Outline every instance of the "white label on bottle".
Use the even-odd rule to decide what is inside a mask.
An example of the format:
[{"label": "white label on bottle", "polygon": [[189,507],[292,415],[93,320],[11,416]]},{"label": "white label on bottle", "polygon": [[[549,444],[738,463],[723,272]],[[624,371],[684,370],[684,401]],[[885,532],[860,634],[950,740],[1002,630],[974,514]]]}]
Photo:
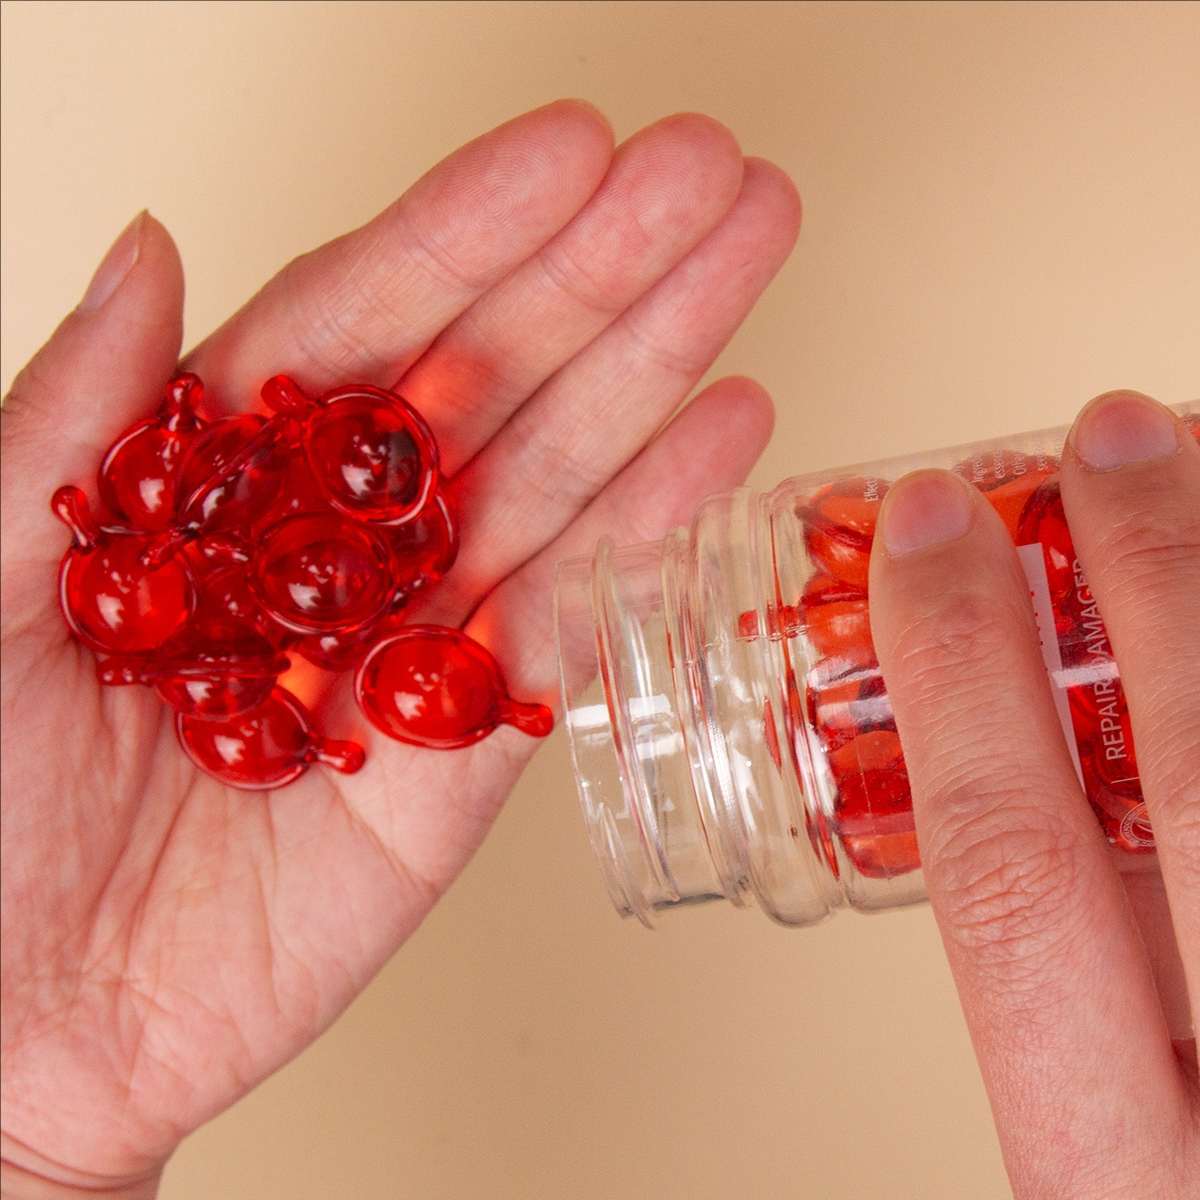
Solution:
[{"label": "white label on bottle", "polygon": [[1017,546],[1017,552],[1028,584],[1043,660],[1050,678],[1052,694],[1066,743],[1078,778],[1083,784],[1083,775],[1075,733],[1071,718],[1067,693],[1064,684],[1064,672],[1042,545],[1038,543]]}]

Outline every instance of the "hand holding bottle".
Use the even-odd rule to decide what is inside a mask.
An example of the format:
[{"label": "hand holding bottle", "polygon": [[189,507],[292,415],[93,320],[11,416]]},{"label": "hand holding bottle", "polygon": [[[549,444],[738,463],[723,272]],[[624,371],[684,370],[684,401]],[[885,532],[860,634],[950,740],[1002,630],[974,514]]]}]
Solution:
[{"label": "hand holding bottle", "polygon": [[1142,785],[1162,872],[1120,873],[1086,801],[1055,710],[1029,604],[1029,586],[1002,521],[983,495],[950,472],[918,472],[893,485],[883,503],[871,564],[872,629],[905,751],[924,873],[990,1095],[1008,1170],[1019,1200],[1056,1196],[1085,1200],[1122,1196],[1180,1200],[1194,1195],[1200,1172],[1196,1049],[1189,1012],[1200,998],[1200,469],[1196,432],[1161,405],[1135,393],[1112,393],[1092,401],[1073,427],[1061,463],[1062,495],[1079,559],[1079,587],[1089,587],[1104,615],[1131,715]]}]

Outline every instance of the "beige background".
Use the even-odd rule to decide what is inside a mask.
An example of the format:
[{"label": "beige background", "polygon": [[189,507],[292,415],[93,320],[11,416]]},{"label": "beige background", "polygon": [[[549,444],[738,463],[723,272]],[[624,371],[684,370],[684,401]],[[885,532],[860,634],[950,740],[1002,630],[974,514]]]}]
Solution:
[{"label": "beige background", "polygon": [[[81,293],[92,266],[126,219],[146,204],[176,233],[189,271],[188,340],[194,340],[290,256],[367,217],[452,146],[517,111],[565,93],[601,104],[623,135],[665,111],[702,108],[733,126],[747,151],[772,157],[794,173],[806,198],[806,225],[797,254],[718,366],[758,374],[780,401],[779,430],[757,476],[763,484],[799,470],[1064,421],[1091,392],[1131,384],[1173,401],[1195,394],[1200,343],[1200,7],[1192,5],[742,5],[88,5],[12,4],[4,7],[4,382]],[[584,841],[560,738],[537,758],[479,859],[419,934],[316,1047],[186,1144],[165,1176],[168,1200],[226,1197],[573,1197],[999,1198],[1008,1194],[977,1073],[928,912],[840,918],[816,930],[789,933],[750,911],[690,911],[650,935],[611,916]]]}]

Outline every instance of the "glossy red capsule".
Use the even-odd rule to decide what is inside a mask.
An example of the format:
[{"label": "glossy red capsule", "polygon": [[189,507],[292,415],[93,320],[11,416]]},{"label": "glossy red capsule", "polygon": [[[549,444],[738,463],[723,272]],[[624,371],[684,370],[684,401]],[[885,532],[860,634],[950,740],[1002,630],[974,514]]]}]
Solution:
[{"label": "glossy red capsule", "polygon": [[248,413],[215,420],[195,438],[183,462],[179,484],[181,522],[189,529],[246,531],[271,508],[281,488],[288,463],[291,428],[287,421],[270,421],[258,414]]},{"label": "glossy red capsule", "polygon": [[379,620],[354,629],[343,631],[331,631],[318,634],[296,635],[289,648],[323,670],[341,672],[355,668],[365,655],[372,642],[381,637],[391,622],[391,618],[387,614]]},{"label": "glossy red capsule", "polygon": [[887,729],[863,733],[828,754],[828,763],[838,789],[834,816],[844,847],[858,870],[868,877],[885,878],[913,871],[920,866],[909,781],[897,734]]},{"label": "glossy red capsule", "polygon": [[424,509],[413,519],[388,530],[394,561],[394,581],[399,592],[405,596],[439,581],[450,570],[457,556],[459,542],[457,524],[446,497],[439,491],[431,495]]},{"label": "glossy red capsule", "polygon": [[865,591],[868,580],[870,553],[881,502],[888,488],[888,483],[874,478],[850,477],[835,481],[819,489],[797,513],[805,525],[805,544],[811,558],[825,573],[837,581]]},{"label": "glossy red capsule", "polygon": [[826,750],[837,749],[862,733],[883,730],[895,731],[895,720],[878,663],[869,663],[838,676],[828,677],[819,665],[809,673],[806,695],[809,720]]},{"label": "glossy red capsule", "polygon": [[801,628],[801,613],[797,606],[786,604],[780,605],[772,603],[768,605],[761,617],[757,610],[746,610],[739,614],[737,626],[738,636],[747,639],[754,639],[764,634],[771,639],[795,637]]},{"label": "glossy red capsule", "polygon": [[233,787],[255,790],[281,787],[294,781],[314,763],[322,763],[342,773],[355,773],[365,762],[362,747],[351,741],[327,739],[313,731],[311,717],[302,704],[284,688],[276,686],[264,702],[243,714],[223,720],[210,720],[179,712],[175,729],[181,746],[200,770]]},{"label": "glossy red capsule", "polygon": [[503,674],[495,658],[482,646],[457,629],[432,625],[411,625],[378,642],[359,666],[355,680],[356,697],[364,714],[385,734],[402,742],[435,749],[452,749],[470,745],[489,735],[499,724],[510,724],[533,737],[547,736],[553,727],[553,715],[546,705],[517,702],[509,696]]},{"label": "glossy red capsule", "polygon": [[141,684],[153,687],[161,699],[178,712],[204,719],[225,719],[244,713],[264,702],[271,693],[280,674],[288,668],[290,662],[263,639],[242,637],[239,631],[231,631],[236,640],[206,640],[204,644],[146,657],[110,658],[97,665],[99,683],[109,686]]},{"label": "glossy red capsule", "polygon": [[812,576],[806,586],[801,600],[799,621],[805,633],[818,652],[826,658],[828,670],[837,673],[876,659],[871,633],[867,595],[864,590],[851,586],[825,574]]},{"label": "glossy red capsule", "polygon": [[102,653],[133,654],[149,652],[166,644],[185,627],[196,606],[195,586],[183,559],[179,554],[156,555],[161,538],[96,525],[81,489],[68,486],[57,489],[52,499],[52,511],[70,528],[75,542],[63,558],[59,575],[59,605],[72,632],[87,646]]},{"label": "glossy red capsule", "polygon": [[252,546],[222,535],[208,535],[185,542],[184,553],[196,585],[197,603],[191,626],[193,640],[202,641],[231,629],[240,630],[239,637],[262,637],[277,648],[283,648],[297,636],[273,620],[256,598],[250,584]]},{"label": "glossy red capsule", "polygon": [[387,610],[374,621],[350,629],[332,630],[301,636],[290,645],[299,654],[322,669],[336,672],[356,667],[372,641],[381,636],[412,594],[440,580],[453,564],[458,548],[457,530],[448,503],[441,494],[435,494],[419,516],[395,528],[379,527],[386,536],[392,552],[391,582],[395,590]]},{"label": "glossy red capsule", "polygon": [[383,537],[373,528],[332,513],[290,517],[265,532],[254,559],[251,581],[256,599],[274,620],[289,629],[302,634],[341,632],[373,622],[389,607],[395,592],[391,554]]},{"label": "glossy red capsule", "polygon": [[197,584],[198,597],[193,625],[200,632],[213,628],[237,627],[252,635],[262,637],[277,646],[283,645],[291,635],[268,615],[259,603],[250,586],[248,565],[236,564],[219,566],[198,577]]},{"label": "glossy red capsule", "polygon": [[275,411],[300,421],[302,443],[313,475],[332,507],[351,518],[392,526],[413,519],[421,512],[438,483],[438,455],[434,436],[422,416],[397,393],[368,385],[345,385],[314,400],[306,396],[295,382],[286,376],[277,376],[262,387],[263,401]]},{"label": "glossy red capsule", "polygon": [[275,524],[289,516],[328,512],[332,507],[324,493],[318,485],[301,447],[291,447],[289,451],[280,487],[270,507],[259,520],[263,527]]},{"label": "glossy red capsule", "polygon": [[1135,756],[1130,755],[1116,761],[1107,758],[1102,739],[1094,729],[1091,737],[1077,725],[1078,750],[1085,791],[1110,842],[1128,852],[1147,853],[1154,849],[1155,843],[1146,805],[1142,797]]},{"label": "glossy red capsule", "polygon": [[135,529],[153,531],[165,530],[175,521],[181,468],[186,452],[203,425],[197,410],[203,398],[203,385],[196,375],[184,372],[171,380],[157,414],[136,422],[120,436],[105,455],[98,472],[98,486],[101,499],[112,514]]}]

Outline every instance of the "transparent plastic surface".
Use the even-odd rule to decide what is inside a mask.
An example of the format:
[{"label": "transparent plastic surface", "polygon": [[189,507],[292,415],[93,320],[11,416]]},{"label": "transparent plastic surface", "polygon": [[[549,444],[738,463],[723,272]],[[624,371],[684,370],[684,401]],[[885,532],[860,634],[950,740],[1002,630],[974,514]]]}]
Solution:
[{"label": "transparent plastic surface", "polygon": [[[867,569],[879,506],[891,482],[914,468],[952,468],[983,492],[1009,529],[1023,567],[1066,744],[1101,827],[1118,854],[1136,869],[1153,849],[1124,695],[1104,627],[1071,544],[1058,487],[1059,453],[1066,431],[1058,429],[795,478],[764,495],[743,489],[706,500],[691,524],[658,543],[621,548],[603,541],[592,556],[560,563],[556,607],[565,718],[585,820],[615,906],[649,924],[658,909],[722,898],[741,905],[749,898],[785,925],[812,924],[843,904],[866,912],[914,903],[925,896],[903,752],[870,634]],[[1177,408],[1200,440],[1200,404]]]}]

